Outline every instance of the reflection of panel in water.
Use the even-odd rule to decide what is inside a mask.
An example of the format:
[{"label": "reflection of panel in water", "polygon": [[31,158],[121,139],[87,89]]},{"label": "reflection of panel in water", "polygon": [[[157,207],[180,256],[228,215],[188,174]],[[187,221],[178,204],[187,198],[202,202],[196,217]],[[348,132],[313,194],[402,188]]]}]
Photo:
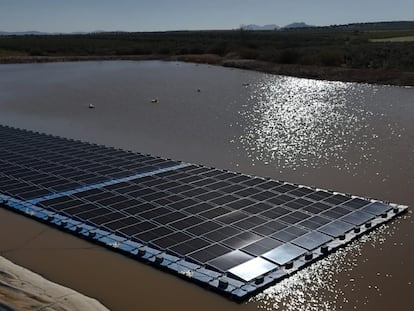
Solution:
[{"label": "reflection of panel in water", "polygon": [[186,276],[235,299],[245,298],[348,242],[368,230],[388,220],[407,208],[403,206],[393,205],[307,187],[159,158],[0,126],[0,137],[3,142],[0,148],[0,196],[5,206],[48,222],[65,230],[113,248],[137,258]]}]

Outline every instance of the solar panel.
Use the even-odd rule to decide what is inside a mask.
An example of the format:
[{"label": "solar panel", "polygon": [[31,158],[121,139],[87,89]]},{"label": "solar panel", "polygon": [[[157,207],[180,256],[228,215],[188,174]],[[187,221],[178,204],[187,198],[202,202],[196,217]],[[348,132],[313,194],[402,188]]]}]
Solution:
[{"label": "solar panel", "polygon": [[48,223],[64,230],[127,254],[139,260],[148,262],[165,270],[176,273],[234,299],[244,299],[287,276],[405,211],[408,207],[289,183],[155,157],[8,127],[0,126],[0,200],[3,206]]}]

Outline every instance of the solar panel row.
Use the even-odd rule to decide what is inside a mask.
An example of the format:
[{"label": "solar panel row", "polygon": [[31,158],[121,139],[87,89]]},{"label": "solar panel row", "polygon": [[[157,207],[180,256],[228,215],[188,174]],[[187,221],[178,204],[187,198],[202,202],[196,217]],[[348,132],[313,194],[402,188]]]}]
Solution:
[{"label": "solar panel row", "polygon": [[[117,247],[180,273],[188,273],[189,278],[196,279],[235,297],[245,297],[270,283],[274,282],[318,257],[325,255],[327,251],[346,243],[360,234],[404,211],[405,207],[263,178],[169,160],[0,126],[0,193],[8,206],[40,217],[60,226],[75,228],[73,232],[81,233],[109,245]],[[223,276],[229,277],[223,282]]]},{"label": "solar panel row", "polygon": [[141,154],[129,152],[97,145],[87,144],[77,141],[59,138],[1,126],[0,133],[0,154],[1,190],[12,196],[24,199],[30,199],[40,197],[51,193],[64,191],[114,179],[153,171],[157,169],[176,166],[179,162]]}]

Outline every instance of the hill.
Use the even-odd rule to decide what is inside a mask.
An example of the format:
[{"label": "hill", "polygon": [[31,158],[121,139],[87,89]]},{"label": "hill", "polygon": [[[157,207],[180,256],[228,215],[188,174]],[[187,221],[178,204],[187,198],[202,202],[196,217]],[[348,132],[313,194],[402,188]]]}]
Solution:
[{"label": "hill", "polygon": [[261,26],[253,24],[248,24],[250,25],[241,25],[240,28],[244,30],[256,31],[263,30],[276,30],[280,28],[278,25],[274,24],[272,24]]},{"label": "hill", "polygon": [[301,22],[296,22],[289,24],[281,28],[286,29],[290,29],[307,28],[314,27],[314,26],[306,24],[307,23]]},{"label": "hill", "polygon": [[[237,66],[241,66],[241,60],[245,60],[284,65],[307,66],[314,66],[322,68],[338,68],[342,70],[372,70],[369,81],[374,81],[377,74],[373,70],[381,70],[385,73],[393,71],[393,76],[405,76],[404,72],[414,73],[414,43],[411,39],[414,35],[414,22],[384,22],[382,23],[367,23],[332,26],[327,27],[283,28],[277,31],[260,30],[254,31],[235,30],[207,31],[141,32],[128,33],[124,32],[101,32],[85,34],[47,35],[28,35],[0,36],[0,62],[39,61],[74,59],[181,59],[195,61],[219,63],[237,60]],[[382,79],[380,83],[403,83],[407,85],[414,85],[414,78],[407,78],[394,82],[387,78]],[[347,76],[343,74],[343,81],[361,81],[361,75],[353,73]],[[302,71],[297,68],[290,72],[303,72],[297,74],[308,77],[313,75],[310,70]],[[326,78],[326,74],[321,74],[315,69],[314,77]],[[341,75],[335,74],[334,79],[341,79]],[[260,70],[265,70],[266,66],[260,66]]]},{"label": "hill", "polygon": [[37,31],[32,31],[16,32],[12,32],[0,31],[0,36],[17,36],[34,35],[46,35],[50,33],[41,32]]}]

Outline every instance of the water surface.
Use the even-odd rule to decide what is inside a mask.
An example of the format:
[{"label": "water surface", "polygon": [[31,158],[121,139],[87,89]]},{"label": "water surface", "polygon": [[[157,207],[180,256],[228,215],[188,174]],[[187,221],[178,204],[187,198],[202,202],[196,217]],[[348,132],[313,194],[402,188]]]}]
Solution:
[{"label": "water surface", "polygon": [[[201,164],[392,201],[413,206],[414,159],[414,89],[409,88],[311,80],[272,75],[205,65],[151,61],[145,62],[112,61],[98,62],[9,65],[0,66],[0,123],[166,157]],[[374,310],[405,309],[412,304],[414,267],[413,219],[410,212],[402,217],[253,298],[245,304],[237,305],[197,286],[19,216],[0,210],[0,253],[20,264],[35,270],[49,278],[98,299],[113,310],[161,310],[165,309],[234,310]],[[87,108],[92,103],[96,109]],[[157,97],[158,103],[150,102]]]}]

